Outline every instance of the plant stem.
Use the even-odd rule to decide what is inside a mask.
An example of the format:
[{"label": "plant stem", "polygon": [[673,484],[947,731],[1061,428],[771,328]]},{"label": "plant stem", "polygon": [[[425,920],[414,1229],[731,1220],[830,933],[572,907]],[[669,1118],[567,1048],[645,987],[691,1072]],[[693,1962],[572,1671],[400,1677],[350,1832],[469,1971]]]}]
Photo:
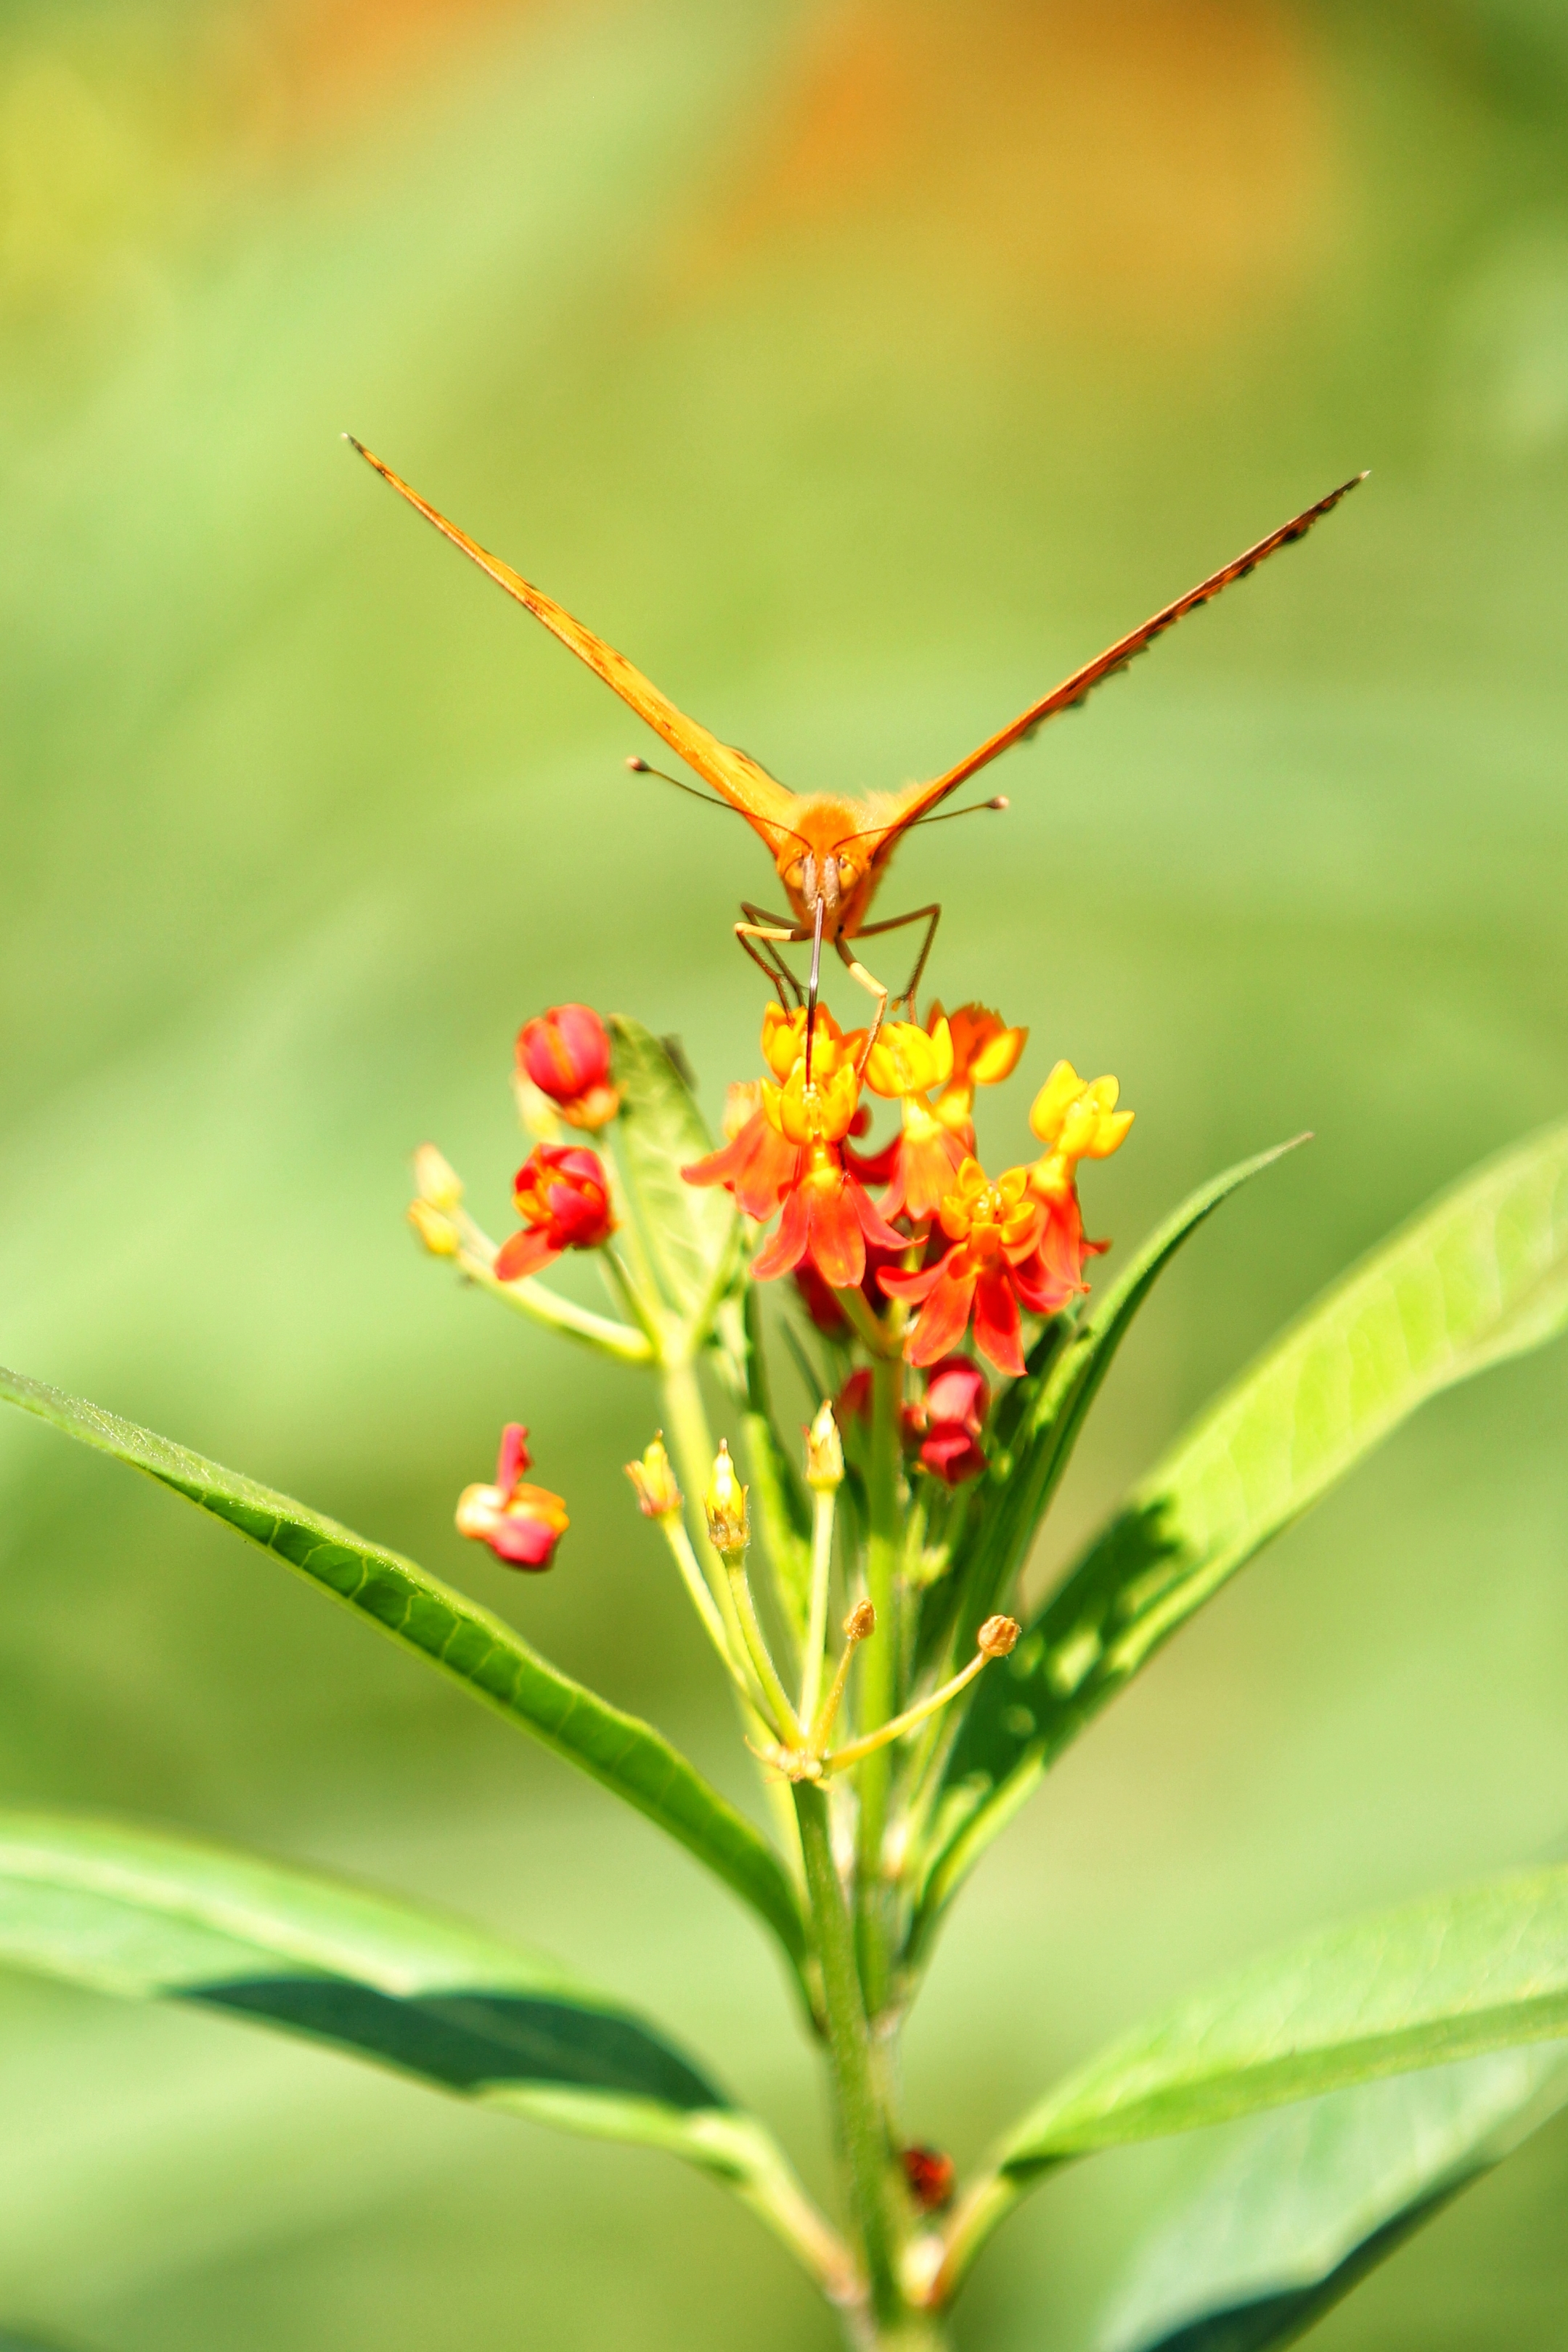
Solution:
[{"label": "plant stem", "polygon": [[745,1567],[746,1553],[744,1548],[724,1556],[746,1649],[774,1720],[774,1728],[779,1739],[794,1743],[800,1729],[791,1703],[778,1675],[757,1614]]},{"label": "plant stem", "polygon": [[[860,1669],[858,1719],[862,1738],[875,1733],[894,1714],[898,1645],[894,1582],[900,1551],[899,1498],[903,1403],[903,1361],[897,1357],[880,1357],[873,1367],[873,1410],[868,1484],[867,1587],[877,1618],[877,1634],[868,1644]],[[891,1768],[889,1748],[879,1746],[860,1765],[857,1891],[857,1941],[867,2010],[875,2017],[886,2001],[889,1970],[886,1902],[883,1859]]]},{"label": "plant stem", "polygon": [[688,1506],[695,1522],[694,1547],[737,1657],[746,1654],[747,1645],[727,1576],[719,1556],[708,1540],[701,1512],[701,1497],[712,1474],[715,1448],[694,1365],[688,1360],[666,1363],[661,1373],[665,1416]]},{"label": "plant stem", "polygon": [[824,1657],[836,1496],[834,1489],[825,1488],[816,1492],[811,1578],[809,1617],[804,1644],[804,1667],[799,1712],[800,1723],[809,1731],[816,1717]]},{"label": "plant stem", "polygon": [[[665,1419],[689,1510],[700,1514],[700,1498],[711,1475],[715,1448],[695,1368],[687,1358],[664,1362],[661,1376]],[[699,1518],[700,1531],[692,1545],[719,1611],[734,1657],[744,1660],[748,1652],[728,1577]],[[798,1853],[796,1814],[784,1787],[772,1772],[762,1775],[765,1797],[786,1851],[793,1859]],[[769,1727],[761,1713],[737,1690],[743,1733],[755,1748],[769,1743]]]},{"label": "plant stem", "polygon": [[944,1685],[896,1717],[886,1720],[879,1729],[850,1744],[827,1760],[834,1769],[844,1769],[864,1759],[877,1748],[887,1746],[903,1738],[924,1720],[944,1707],[977,1677],[987,1662],[986,1654],[977,1651],[970,1664]]},{"label": "plant stem", "polygon": [[715,1648],[749,1708],[761,1709],[761,1693],[748,1678],[744,1664],[732,1652],[725,1625],[703,1575],[684,1521],[675,1514],[661,1523],[687,1592]]},{"label": "plant stem", "polygon": [[873,2076],[866,2021],[855,1958],[853,1931],[833,1857],[828,1805],[820,1789],[805,1783],[795,1785],[793,1794],[821,1974],[839,2131],[865,2260],[872,2313],[879,2331],[908,2316],[896,2270],[896,2229],[894,2219],[890,2153]]},{"label": "plant stem", "polygon": [[534,1276],[509,1283],[497,1279],[493,1269],[496,1246],[468,1220],[469,1231],[456,1261],[463,1273],[477,1286],[531,1320],[579,1339],[628,1364],[648,1364],[653,1361],[654,1349],[645,1332],[600,1315],[561,1297]]}]

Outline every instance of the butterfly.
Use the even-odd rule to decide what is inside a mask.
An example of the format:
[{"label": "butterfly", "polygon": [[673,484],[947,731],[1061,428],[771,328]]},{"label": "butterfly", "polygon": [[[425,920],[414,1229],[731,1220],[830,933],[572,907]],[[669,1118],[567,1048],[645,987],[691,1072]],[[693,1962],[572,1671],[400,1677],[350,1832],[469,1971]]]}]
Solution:
[{"label": "butterfly", "polygon": [[[354,448],[412,506],[583,661],[728,805],[746,819],[771,854],[791,912],[785,918],[744,901],[736,936],[780,992],[803,992],[778,950],[786,944],[812,944],[809,1003],[815,1008],[821,946],[831,943],[854,979],[878,1000],[873,1037],[890,1002],[907,1002],[910,1013],[942,910],[937,902],[883,921],[866,920],[874,897],[902,837],[915,824],[930,821],[951,793],[1049,719],[1079,705],[1103,680],[1120,672],[1167,629],[1284,546],[1298,541],[1367,476],[1355,475],[1195,586],[1070,676],[936,779],[856,800],[828,794],[797,795],[747,753],[721,740],[674,706],[649,679],[549,597],[452,524],[353,436],[345,436]],[[928,926],[910,982],[897,998],[858,961],[851,942],[922,921]],[[1000,798],[977,807],[1006,807]],[[632,769],[656,773],[633,758]]]}]

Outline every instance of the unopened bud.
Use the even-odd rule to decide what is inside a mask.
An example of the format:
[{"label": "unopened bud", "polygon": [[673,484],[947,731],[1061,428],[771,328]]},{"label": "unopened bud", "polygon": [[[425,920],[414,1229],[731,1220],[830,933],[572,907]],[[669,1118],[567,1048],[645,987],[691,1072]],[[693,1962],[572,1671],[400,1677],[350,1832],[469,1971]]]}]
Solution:
[{"label": "unopened bud", "polygon": [[988,1659],[1003,1657],[1010,1654],[1020,1636],[1021,1627],[1016,1619],[1003,1615],[994,1615],[981,1623],[977,1635],[977,1645],[982,1655]]},{"label": "unopened bud", "polygon": [[464,1192],[462,1181],[436,1147],[423,1142],[413,1155],[414,1185],[418,1200],[434,1210],[448,1213],[455,1212],[462,1205]]},{"label": "unopened bud", "polygon": [[721,1441],[704,1500],[709,1537],[716,1549],[727,1554],[743,1551],[750,1540],[747,1511],[747,1488],[739,1482],[726,1441]]},{"label": "unopened bud", "polygon": [[918,2145],[903,2149],[899,2158],[905,2180],[916,2205],[925,2212],[939,2211],[952,2201],[956,2174],[953,2159],[946,2153]]},{"label": "unopened bud", "polygon": [[459,1230],[450,1218],[423,1198],[417,1198],[408,1206],[408,1218],[423,1246],[434,1255],[452,1257],[458,1255],[461,1244]]},{"label": "unopened bud", "polygon": [[869,1600],[862,1600],[855,1605],[844,1621],[842,1631],[846,1639],[852,1643],[858,1643],[870,1637],[874,1632],[876,1624],[876,1612]]},{"label": "unopened bud", "polygon": [[641,1459],[625,1465],[626,1474],[633,1485],[641,1511],[649,1517],[664,1521],[680,1516],[684,1500],[660,1433],[656,1434]]},{"label": "unopened bud", "polygon": [[843,1480],[844,1465],[841,1442],[831,1402],[824,1400],[807,1433],[806,1462],[806,1481],[814,1491],[828,1493],[834,1492]]}]

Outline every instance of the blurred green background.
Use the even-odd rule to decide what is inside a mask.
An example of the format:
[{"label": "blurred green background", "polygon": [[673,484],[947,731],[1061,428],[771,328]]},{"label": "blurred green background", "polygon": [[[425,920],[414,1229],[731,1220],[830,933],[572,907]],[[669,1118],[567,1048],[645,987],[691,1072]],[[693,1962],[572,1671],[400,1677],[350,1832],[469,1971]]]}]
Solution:
[{"label": "blurred green background", "polygon": [[[0,15],[0,664],[5,708],[0,1355],[328,1507],[465,1584],[746,1790],[722,1694],[617,1466],[648,1436],[654,1399],[459,1290],[402,1227],[409,1148],[438,1138],[498,1229],[518,1148],[507,1077],[518,1020],[575,996],[682,1034],[711,1108],[753,1064],[760,986],[728,941],[736,900],[769,879],[755,843],[621,764],[650,741],[601,688],[392,500],[337,439],[346,426],[798,788],[876,786],[943,767],[1082,657],[1358,467],[1373,480],[1322,530],[996,772],[1009,815],[906,845],[898,884],[947,901],[935,984],[1033,1026],[1024,1076],[981,1132],[1013,1151],[1030,1087],[1059,1054],[1121,1075],[1133,1142],[1086,1183],[1091,1227],[1129,1242],[1203,1174],[1304,1125],[1319,1139],[1204,1231],[1123,1358],[1034,1570],[1042,1580],[1200,1399],[1323,1280],[1448,1177],[1563,1107],[1568,550],[1568,18],[1547,0],[1116,0],[1084,9],[1017,0],[12,0]],[[1560,1349],[1446,1399],[1245,1576],[1092,1732],[987,1864],[944,1946],[909,2043],[910,2123],[967,2159],[1051,2074],[1159,1997],[1317,1920],[1560,1850],[1568,1826],[1568,1356]],[[0,1987],[0,2319],[89,2352],[401,2352],[476,2343],[826,2348],[832,2331],[772,2246],[714,2189],[652,2156],[557,2139],[215,2020],[145,2013],[13,1980]],[[225,1533],[37,1426],[0,1427],[4,1798],[135,1811],[444,1898],[638,1996],[780,2123],[813,2179],[826,2169],[817,2090],[768,1953],[745,1916],[655,1833]],[[1418,2238],[1321,2330],[1324,2352],[1559,2347],[1568,2294],[1563,2122]],[[975,2352],[1086,2347],[1118,2262],[1203,2154],[1197,2140],[1099,2158],[1030,2204],[987,2257],[959,2330]],[[574,1518],[554,1577],[510,1580],[450,1524],[514,1416]]]}]

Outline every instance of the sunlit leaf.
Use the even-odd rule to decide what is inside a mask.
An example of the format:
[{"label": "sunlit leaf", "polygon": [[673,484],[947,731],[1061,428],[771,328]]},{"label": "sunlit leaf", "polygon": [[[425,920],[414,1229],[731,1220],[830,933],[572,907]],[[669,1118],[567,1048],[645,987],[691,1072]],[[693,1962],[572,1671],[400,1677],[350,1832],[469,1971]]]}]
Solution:
[{"label": "sunlit leaf", "polygon": [[1068,2076],[1012,2128],[956,2214],[943,2273],[943,2291],[950,2294],[989,2234],[1031,2184],[1052,2168],[1098,2149],[1186,2131],[1416,2069],[1568,2035],[1568,1865],[1511,1875],[1329,1930],[1243,1969],[1153,2016]]},{"label": "sunlit leaf", "polygon": [[1554,1338],[1568,1322],[1568,1125],[1557,1125],[1488,1162],[1376,1248],[1319,1299],[1166,1453],[1035,1618],[1003,1671],[984,1677],[949,1766],[923,1900],[926,1923],[1061,1750],[1231,1575],[1427,1399],[1468,1376]]},{"label": "sunlit leaf", "polygon": [[775,1851],[662,1735],[551,1666],[502,1620],[410,1562],[294,1501],[89,1404],[13,1372],[0,1370],[0,1398],[42,1417],[75,1438],[152,1476],[231,1526],[444,1671],[658,1823],[766,1919],[798,1970],[806,1947],[801,1915],[792,1883]]},{"label": "sunlit leaf", "polygon": [[664,1042],[627,1015],[612,1015],[613,1078],[622,1098],[617,1134],[633,1198],[641,1238],[653,1261],[666,1302],[697,1339],[735,1263],[738,1215],[729,1192],[721,1186],[693,1186],[683,1181],[680,1170],[709,1153],[714,1147],[690,1087]]},{"label": "sunlit leaf", "polygon": [[1004,1603],[1064,1473],[1088,1412],[1141,1306],[1182,1245],[1219,1204],[1260,1171],[1308,1139],[1298,1136],[1232,1167],[1194,1191],[1145,1243],[1104,1291],[1092,1297],[1076,1327],[1051,1325],[1037,1342],[1025,1376],[1006,1393],[997,1413],[995,1457],[977,1497],[983,1507],[970,1517],[976,1533],[956,1570],[965,1577],[967,1633]]},{"label": "sunlit leaf", "polygon": [[1349,2089],[1258,2116],[1221,2130],[1213,2159],[1201,2179],[1143,2243],[1099,2338],[1099,2352],[1257,2352],[1292,2341],[1465,2187],[1489,2170],[1568,2099],[1568,2059],[1561,2044],[1504,2052]]},{"label": "sunlit leaf", "polygon": [[647,2021],[544,1958],[450,1918],[367,1890],[207,1844],[103,1822],[24,1813],[0,1815],[0,1961],[123,1997],[192,2003],[325,2042],[442,2089],[572,2130],[661,2147],[734,2186],[792,2242],[810,2210],[772,2137]]},{"label": "sunlit leaf", "polygon": [[1322,1933],[1292,1949],[1266,1958],[1170,2008],[1129,2033],[1047,2095],[1004,2142],[999,2168],[1020,2179],[1070,2155],[1186,2129],[1372,2079],[1512,2045],[1568,2035],[1568,1866],[1512,1875]]}]

